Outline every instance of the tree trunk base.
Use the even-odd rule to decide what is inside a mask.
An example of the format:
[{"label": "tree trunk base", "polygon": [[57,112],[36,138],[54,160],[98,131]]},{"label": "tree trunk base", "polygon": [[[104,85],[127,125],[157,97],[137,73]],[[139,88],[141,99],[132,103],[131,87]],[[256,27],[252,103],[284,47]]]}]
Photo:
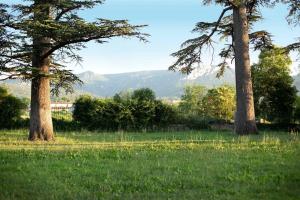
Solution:
[{"label": "tree trunk base", "polygon": [[28,140],[33,141],[53,141],[55,140],[53,134],[54,133],[50,133],[48,134],[44,132],[46,131],[40,131],[38,132],[30,132],[29,135]]},{"label": "tree trunk base", "polygon": [[255,120],[250,120],[252,121],[246,121],[245,123],[241,124],[239,123],[235,124],[235,133],[239,135],[243,135],[258,134],[258,131]]}]

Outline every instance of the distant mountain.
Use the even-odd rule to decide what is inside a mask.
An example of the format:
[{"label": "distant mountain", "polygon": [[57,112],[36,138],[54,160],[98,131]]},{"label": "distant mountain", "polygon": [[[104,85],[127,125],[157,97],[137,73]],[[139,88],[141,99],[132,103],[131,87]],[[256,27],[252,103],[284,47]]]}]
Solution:
[{"label": "distant mountain", "polygon": [[29,82],[26,82],[18,80],[7,80],[3,82],[1,80],[0,82],[0,86],[3,85],[9,88],[9,91],[16,96],[21,97],[25,97],[30,98],[30,86]]},{"label": "distant mountain", "polygon": [[[234,71],[230,69],[226,70],[225,74],[220,79],[216,78],[217,68],[205,67],[195,69],[190,75],[182,75],[181,73],[164,70],[158,70],[113,74],[106,74],[102,75],[89,71],[79,74],[78,75],[85,84],[81,86],[75,85],[75,94],[68,94],[67,98],[73,100],[79,95],[84,94],[89,94],[100,97],[111,97],[120,91],[133,90],[139,88],[148,87],[155,91],[157,97],[164,98],[179,98],[183,93],[184,86],[188,84],[199,84],[210,88],[218,86],[222,84],[227,84],[234,85]],[[29,83],[13,80],[9,80],[4,82],[9,88],[13,94],[22,97],[30,97],[30,85]],[[300,92],[300,74],[293,77],[295,85]],[[64,93],[60,96],[66,96]]]},{"label": "distant mountain", "polygon": [[[89,71],[77,75],[85,83],[81,86],[76,85],[75,88],[76,93],[73,97],[80,94],[87,93],[100,97],[110,97],[121,91],[132,90],[139,88],[148,87],[155,91],[156,95],[161,98],[178,98],[182,95],[184,86],[187,84],[199,84],[209,88],[218,86],[222,84],[229,84],[234,85],[234,71],[229,69],[225,73],[220,79],[216,78],[217,68],[204,67],[195,69],[190,75],[182,75],[181,73],[164,70],[158,70],[113,74],[106,74],[102,75]],[[10,80],[5,82],[5,83],[15,95],[30,97],[30,84],[14,80]]]},{"label": "distant mountain", "polygon": [[217,71],[212,69],[196,69],[192,74],[188,75],[182,75],[181,73],[164,70],[146,71],[126,73],[101,75],[90,72],[86,72],[79,74],[79,77],[86,83],[80,87],[76,85],[76,89],[83,91],[88,92],[97,96],[104,97],[110,97],[117,93],[121,91],[128,90],[132,90],[145,87],[151,88],[155,92],[158,97],[174,98],[178,98],[182,95],[184,86],[187,84],[200,84],[210,88],[223,84],[234,84],[234,75],[233,71],[227,70],[223,78],[217,79],[216,76]]}]

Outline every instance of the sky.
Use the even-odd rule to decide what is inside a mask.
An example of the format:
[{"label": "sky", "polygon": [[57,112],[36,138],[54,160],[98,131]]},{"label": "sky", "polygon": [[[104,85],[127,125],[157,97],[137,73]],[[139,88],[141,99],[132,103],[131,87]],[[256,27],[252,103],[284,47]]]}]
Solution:
[{"label": "sky", "polygon": [[[87,71],[91,71],[102,74],[121,73],[126,72],[150,70],[166,70],[176,60],[170,54],[180,49],[180,44],[190,38],[197,37],[197,34],[192,34],[191,31],[196,23],[200,21],[216,21],[222,9],[221,7],[213,5],[207,6],[202,5],[201,0],[106,0],[104,4],[91,9],[79,12],[81,16],[88,20],[93,20],[97,18],[118,19],[127,19],[133,25],[149,25],[141,31],[151,35],[148,39],[149,43],[143,43],[136,39],[115,38],[104,44],[97,44],[93,42],[88,43],[86,48],[78,52],[83,58],[81,65],[71,63],[70,67],[77,73]],[[300,28],[288,25],[285,18],[288,12],[287,7],[283,5],[279,5],[274,8],[261,8],[264,20],[255,24],[255,30],[268,30],[273,36],[273,40],[276,45],[286,45],[295,41],[297,37],[300,37]],[[211,52],[206,52],[204,56],[204,61],[203,65],[211,65]],[[252,63],[257,62],[258,53],[251,52],[251,57]],[[217,64],[219,59],[215,52],[213,59],[213,64]],[[222,47],[216,39],[216,50]],[[293,72],[297,69],[298,63],[293,63]],[[295,55],[292,55],[295,62]]]}]

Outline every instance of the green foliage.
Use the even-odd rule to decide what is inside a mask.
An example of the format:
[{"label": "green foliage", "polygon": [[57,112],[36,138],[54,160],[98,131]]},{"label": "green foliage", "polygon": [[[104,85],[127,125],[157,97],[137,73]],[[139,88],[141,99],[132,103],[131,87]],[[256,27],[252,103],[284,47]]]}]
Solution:
[{"label": "green foliage", "polygon": [[202,101],[207,92],[207,90],[204,86],[196,85],[187,85],[184,89],[184,93],[181,98],[181,101],[178,107],[181,112],[186,114],[188,115],[192,115],[203,116],[204,112],[203,108]]},{"label": "green foliage", "polygon": [[[76,75],[70,70],[66,69],[65,64],[71,61],[81,62],[82,58],[76,52],[85,47],[87,42],[92,41],[102,44],[109,41],[109,39],[117,37],[136,38],[145,42],[148,35],[140,32],[141,28],[146,27],[143,25],[130,25],[127,20],[114,20],[104,19],[99,17],[93,21],[85,19],[80,16],[82,10],[89,9],[102,4],[105,1],[99,0],[83,0],[79,1],[71,0],[30,0],[25,2],[17,4],[8,4],[0,3],[0,75],[4,75],[4,79],[11,78],[19,78],[29,80],[35,77],[45,76],[51,78],[51,83],[54,94],[58,94],[58,88],[64,88],[66,92],[72,91],[71,83],[82,83]],[[49,65],[50,67],[49,72],[41,71],[38,67],[32,65],[32,55],[38,56],[41,61],[47,58],[51,58]]]},{"label": "green foliage", "polygon": [[21,118],[21,116],[27,108],[28,106],[28,100],[24,99],[20,99],[14,96],[10,95],[7,89],[3,87],[0,87],[0,128],[15,128],[20,124]]},{"label": "green foliage", "polygon": [[235,95],[235,89],[231,86],[225,85],[220,87],[208,90],[207,93],[203,99],[203,105],[204,111],[207,117],[212,119],[229,121],[234,119],[234,113],[236,108]]},{"label": "green foliage", "polygon": [[161,102],[163,101],[156,100],[155,103],[155,110],[154,121],[153,123],[158,127],[166,127],[172,123],[176,122],[176,119],[178,119],[178,114],[175,109],[174,106]]},{"label": "green foliage", "polygon": [[209,120],[223,120],[228,121],[233,119],[235,108],[235,91],[233,87],[226,85],[221,86],[217,88],[209,89],[209,90],[202,86],[196,85],[190,85],[185,88],[184,94],[178,107],[180,114],[184,121],[188,124],[194,124],[194,127],[199,127],[204,128]]},{"label": "green foliage", "polygon": [[116,123],[115,118],[116,113],[119,109],[117,104],[115,104],[110,100],[93,98],[89,96],[81,96],[75,101],[74,106],[73,117],[75,121],[79,121],[84,127],[93,128],[100,127],[106,130],[110,130],[116,126],[115,123]]},{"label": "green foliage", "polygon": [[154,101],[156,97],[155,96],[155,92],[148,88],[140,88],[142,89],[138,89],[134,91],[132,95],[132,99],[138,101],[138,102],[147,101]]},{"label": "green foliage", "polygon": [[115,95],[113,99],[99,99],[88,96],[83,96],[77,99],[73,106],[75,106],[73,114],[74,120],[80,122],[82,126],[91,129],[114,130],[144,130],[157,128],[166,126],[174,120],[175,120],[175,112],[172,107],[161,102],[162,101],[155,100],[155,93],[151,90],[146,88],[134,91],[131,96],[125,95],[123,96],[119,94]]},{"label": "green foliage", "polygon": [[259,63],[252,66],[252,72],[253,86],[255,109],[257,116],[258,116],[269,121],[284,123],[288,123],[292,121],[293,117],[294,104],[296,99],[297,90],[293,84],[293,79],[290,75],[290,70],[289,68],[292,62],[291,59],[285,49],[276,47],[276,48],[269,50],[264,50],[260,53],[259,58]]}]

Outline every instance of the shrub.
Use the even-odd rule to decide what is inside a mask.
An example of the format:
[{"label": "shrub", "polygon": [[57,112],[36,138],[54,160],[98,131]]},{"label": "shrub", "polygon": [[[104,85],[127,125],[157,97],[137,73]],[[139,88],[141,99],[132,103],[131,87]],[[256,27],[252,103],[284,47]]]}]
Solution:
[{"label": "shrub", "polygon": [[92,97],[87,95],[82,95],[84,96],[81,96],[76,100],[74,104],[73,117],[74,120],[79,122],[84,126],[88,126],[94,123],[94,119],[96,115],[96,105],[95,101]]},{"label": "shrub", "polygon": [[79,97],[74,104],[73,119],[76,121],[80,122],[81,125],[85,127],[90,129],[94,129],[113,130],[118,128],[118,124],[117,115],[120,111],[119,104],[111,100],[99,99],[93,98],[90,96],[85,96],[87,95]]},{"label": "shrub", "polygon": [[154,91],[150,90],[152,89],[146,88],[140,88],[142,89],[138,89],[134,91],[131,98],[134,100],[141,102],[142,101],[155,101],[155,95]]},{"label": "shrub", "polygon": [[165,126],[171,123],[175,118],[175,110],[169,105],[164,104],[160,101],[155,100],[155,96],[153,91],[149,89],[139,89],[141,90],[134,91],[132,96],[124,98],[120,95],[115,95],[113,99],[99,99],[88,96],[82,96],[75,101],[73,115],[74,120],[80,123],[84,127],[90,129],[113,130],[144,130],[157,128]]},{"label": "shrub", "polygon": [[156,101],[155,104],[155,110],[154,125],[158,127],[165,127],[171,124],[172,124],[176,123],[177,115],[177,113],[174,107],[170,105],[166,104],[161,101]]},{"label": "shrub", "polygon": [[7,89],[3,87],[0,87],[0,127],[3,128],[18,128],[21,123],[21,116],[25,111],[28,106],[28,101],[25,99],[21,99],[14,96],[10,94],[9,93]]},{"label": "shrub", "polygon": [[203,104],[204,110],[206,117],[207,118],[219,121],[228,121],[233,120],[236,105],[235,100],[235,90],[232,86],[224,85],[217,88],[210,89],[207,93],[203,99]]}]

